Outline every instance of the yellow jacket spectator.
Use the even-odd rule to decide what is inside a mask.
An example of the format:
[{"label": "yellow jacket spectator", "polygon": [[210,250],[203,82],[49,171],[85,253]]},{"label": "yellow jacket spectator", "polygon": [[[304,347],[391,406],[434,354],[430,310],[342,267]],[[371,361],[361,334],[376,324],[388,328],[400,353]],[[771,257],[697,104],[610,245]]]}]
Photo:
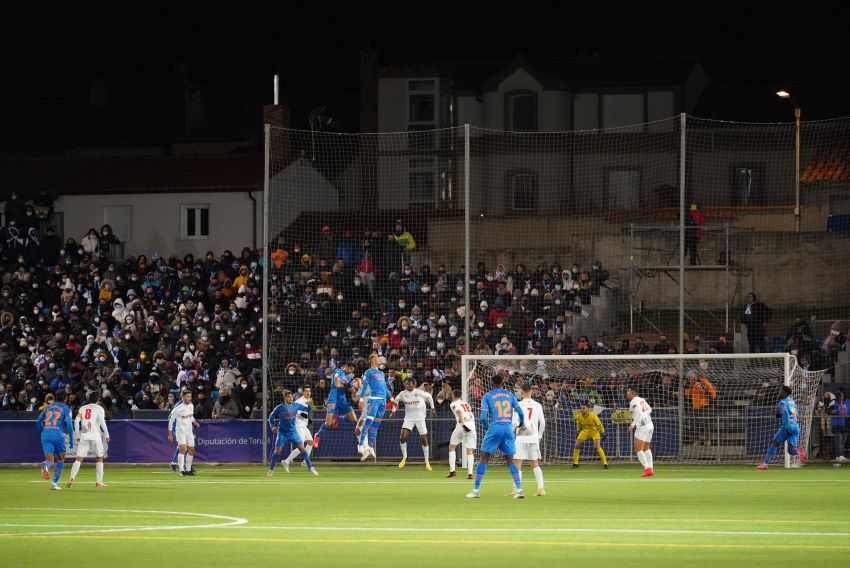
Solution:
[{"label": "yellow jacket spectator", "polygon": [[404,229],[401,220],[397,220],[395,228],[394,236],[396,243],[400,245],[404,251],[408,253],[412,251],[416,248],[416,244],[414,238],[408,231]]},{"label": "yellow jacket spectator", "polygon": [[711,399],[715,399],[717,395],[717,391],[709,379],[704,377],[689,376],[689,384],[684,390],[684,396],[690,398],[693,410],[699,410],[709,405]]}]

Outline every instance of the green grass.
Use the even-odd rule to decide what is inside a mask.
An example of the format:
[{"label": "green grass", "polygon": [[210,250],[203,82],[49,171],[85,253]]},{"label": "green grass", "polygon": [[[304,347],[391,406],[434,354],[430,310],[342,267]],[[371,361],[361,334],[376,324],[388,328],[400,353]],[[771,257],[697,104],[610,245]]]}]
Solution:
[{"label": "green grass", "polygon": [[[701,565],[846,565],[850,547],[850,469],[815,464],[802,469],[757,471],[751,466],[711,466],[657,465],[654,478],[641,479],[638,465],[614,465],[608,472],[592,464],[573,470],[562,467],[544,467],[548,496],[513,500],[503,495],[512,488],[506,467],[490,467],[478,501],[464,498],[472,484],[461,477],[445,480],[446,465],[437,465],[431,473],[414,463],[403,469],[377,465],[332,466],[319,463],[320,477],[315,478],[296,465],[288,475],[280,467],[271,479],[260,466],[203,467],[196,478],[177,478],[165,467],[106,466],[107,489],[95,489],[93,465],[85,464],[73,489],[64,488],[68,470],[63,475],[63,491],[49,491],[37,467],[0,468],[0,547],[4,566],[43,566],[48,556],[66,565],[172,566],[180,564],[220,566],[263,565],[273,562],[323,566],[438,566],[566,565],[580,560],[592,565],[664,566]],[[526,470],[526,492],[533,495],[534,483],[530,470]]]}]

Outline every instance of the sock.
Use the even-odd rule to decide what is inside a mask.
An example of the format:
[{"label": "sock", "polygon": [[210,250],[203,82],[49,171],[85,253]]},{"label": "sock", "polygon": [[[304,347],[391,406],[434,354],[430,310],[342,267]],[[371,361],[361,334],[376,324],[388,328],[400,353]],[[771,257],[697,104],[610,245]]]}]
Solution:
[{"label": "sock", "polygon": [[652,453],[650,449],[648,449],[644,451],[647,461],[647,467],[651,469],[653,468],[653,457]]},{"label": "sock", "polygon": [[638,453],[637,451],[637,456],[641,465],[645,468],[648,468],[645,454],[643,451],[639,451]]},{"label": "sock", "polygon": [[187,453],[185,457],[185,465],[186,471],[190,471],[192,470],[193,454],[189,453]]},{"label": "sock", "polygon": [[96,468],[96,482],[101,483],[102,483],[103,479],[104,463],[102,462],[96,462],[95,466]]},{"label": "sock", "polygon": [[580,451],[578,448],[574,448],[573,453],[573,464],[578,464],[579,460],[579,455]]},{"label": "sock", "polygon": [[177,457],[177,461],[178,469],[180,472],[185,471],[184,467],[185,461],[185,454],[181,453],[179,453]]},{"label": "sock", "polygon": [[779,448],[780,447],[776,446],[771,445],[768,450],[763,463],[767,465],[776,454],[778,452]]},{"label": "sock", "polygon": [[373,420],[371,417],[367,417],[361,432],[359,439],[359,445],[363,446],[367,445],[367,439]]},{"label": "sock", "polygon": [[304,455],[304,462],[306,463],[307,467],[311,469],[313,468],[313,464],[310,458],[310,457],[309,453],[305,452]]},{"label": "sock", "polygon": [[298,448],[294,448],[296,449],[293,449],[289,456],[284,460],[287,464],[291,464],[293,461],[301,452]]},{"label": "sock", "polygon": [[543,473],[541,468],[538,466],[534,468],[533,467],[533,471],[537,485],[538,489],[543,489],[544,487]]},{"label": "sock", "polygon": [[523,471],[518,466],[518,476],[521,482],[523,475]]},{"label": "sock", "polygon": [[75,460],[73,464],[71,470],[70,479],[75,479],[80,469],[81,463],[82,462],[76,461]]},{"label": "sock", "polygon": [[598,456],[599,455],[603,465],[607,465],[607,458],[605,453],[603,449],[601,447],[597,449]]},{"label": "sock", "polygon": [[172,464],[176,464],[179,453],[179,447],[176,447],[175,450],[174,454],[171,461]]},{"label": "sock", "polygon": [[274,452],[271,457],[270,462],[269,460],[270,465],[269,469],[273,471],[275,468],[280,458],[279,454],[276,452]]},{"label": "sock", "polygon": [[449,454],[449,460],[450,472],[455,472],[456,470],[456,451],[450,451]]},{"label": "sock", "polygon": [[314,438],[319,438],[324,433],[325,429],[325,423],[322,423],[322,424],[314,436]]},{"label": "sock", "polygon": [[312,449],[313,451],[313,446],[311,445],[306,445],[305,448],[305,452],[307,455],[307,456],[311,455]]},{"label": "sock", "polygon": [[404,443],[400,443],[401,452],[402,454],[402,458],[405,459],[407,458],[407,444],[406,442]]},{"label": "sock", "polygon": [[472,455],[467,455],[467,461],[468,473],[471,475],[473,472],[474,463],[474,459]]},{"label": "sock", "polygon": [[60,461],[55,463],[55,468],[53,478],[53,483],[58,483],[59,480],[64,469],[64,463]]},{"label": "sock", "polygon": [[[465,450],[467,449],[465,447],[461,447],[461,465],[462,469],[467,467],[468,459],[468,455]],[[456,446],[456,450],[457,452],[457,448]]]},{"label": "sock", "polygon": [[517,490],[522,490],[522,484],[519,470],[516,465],[512,463],[509,467],[512,479],[513,479],[515,486]]},{"label": "sock", "polygon": [[368,432],[368,438],[370,447],[375,448],[376,444],[375,444],[378,431],[380,429],[382,422],[373,422]]},{"label": "sock", "polygon": [[429,462],[429,446],[423,446],[423,450],[424,460],[426,463]]},{"label": "sock", "polygon": [[482,462],[478,464],[475,472],[474,487],[474,491],[479,489],[487,468],[487,464]]}]

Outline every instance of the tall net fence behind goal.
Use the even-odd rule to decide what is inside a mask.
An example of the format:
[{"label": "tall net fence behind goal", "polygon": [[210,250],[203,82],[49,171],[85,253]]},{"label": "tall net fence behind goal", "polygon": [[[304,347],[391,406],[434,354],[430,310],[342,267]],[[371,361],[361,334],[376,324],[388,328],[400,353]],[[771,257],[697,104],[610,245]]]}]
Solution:
[{"label": "tall net fence behind goal", "polygon": [[[792,357],[783,355],[729,356],[576,356],[572,357],[474,356],[464,357],[464,395],[476,414],[480,413],[482,396],[493,387],[493,377],[505,371],[509,373],[509,387],[521,397],[521,386],[527,382],[532,384],[532,397],[543,405],[547,424],[542,444],[543,462],[553,464],[571,461],[577,433],[574,416],[584,402],[600,417],[607,435],[601,444],[610,460],[633,460],[632,436],[628,429],[631,422],[626,391],[632,385],[650,405],[655,429],[651,443],[656,461],[691,463],[753,463],[762,457],[781,423],[775,413],[782,385],[789,384],[798,407],[801,432],[799,445],[806,448],[812,425],[812,416],[822,372],[803,371]],[[582,447],[581,461],[599,461],[591,443]]]}]

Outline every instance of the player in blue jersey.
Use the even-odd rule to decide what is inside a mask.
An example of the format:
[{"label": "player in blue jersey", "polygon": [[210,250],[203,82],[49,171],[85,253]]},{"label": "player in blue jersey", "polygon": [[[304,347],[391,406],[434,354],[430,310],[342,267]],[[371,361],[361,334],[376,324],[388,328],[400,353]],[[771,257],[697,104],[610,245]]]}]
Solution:
[{"label": "player in blue jersey", "polygon": [[376,458],[375,445],[377,433],[386,410],[387,400],[390,395],[384,372],[380,370],[380,366],[386,361],[375,352],[369,358],[370,368],[363,374],[363,383],[360,394],[361,398],[369,391],[368,398],[365,399],[364,412],[366,417],[359,436],[359,445],[364,449],[360,461],[365,461],[370,455]]},{"label": "player in blue jersey", "polygon": [[777,432],[767,452],[763,462],[756,469],[767,470],[769,463],[779,450],[783,443],[788,443],[788,453],[792,456],[797,455],[801,463],[806,460],[803,448],[797,446],[800,429],[798,419],[797,405],[791,396],[792,390],[790,386],[784,385],[781,390],[783,396],[777,405],[777,416],[781,418],[781,427]]},{"label": "player in blue jersey", "polygon": [[[304,443],[297,431],[296,419],[301,408],[300,405],[294,404],[294,394],[290,391],[284,391],[284,402],[276,407],[268,417],[268,423],[273,433],[277,434],[275,444],[275,449],[270,462],[270,467],[267,475],[271,477],[277,464],[281,459],[285,446],[289,442],[299,450],[299,454],[304,453],[304,461],[312,474],[318,476],[318,473],[305,449]],[[284,462],[285,471],[289,472],[289,462]]]},{"label": "player in blue jersey", "polygon": [[484,395],[481,402],[481,425],[487,431],[481,444],[480,461],[476,468],[473,490],[467,494],[467,498],[480,498],[479,489],[487,468],[491,454],[495,453],[497,449],[505,456],[515,487],[514,497],[520,499],[524,498],[519,470],[514,462],[515,446],[515,438],[513,430],[512,421],[515,411],[519,421],[518,433],[526,433],[526,427],[524,414],[514,394],[509,390],[503,388],[509,377],[506,370],[492,378],[493,389]]},{"label": "player in blue jersey", "polygon": [[334,370],[331,380],[331,386],[326,407],[326,416],[325,421],[313,437],[313,447],[318,448],[320,440],[326,429],[336,429],[338,425],[340,416],[346,416],[351,423],[356,423],[357,419],[348,399],[348,393],[353,377],[354,366],[350,363],[343,363],[340,367]]},{"label": "player in blue jersey", "polygon": [[74,448],[73,423],[70,408],[64,404],[66,395],[64,391],[59,391],[56,395],[56,401],[50,401],[54,397],[50,394],[46,399],[47,405],[37,418],[37,424],[41,434],[41,442],[45,459],[42,465],[42,475],[45,480],[50,479],[50,468],[55,465],[51,490],[60,490],[58,483],[64,468],[64,462],[66,449],[65,442],[65,433],[69,435],[70,450]]}]

